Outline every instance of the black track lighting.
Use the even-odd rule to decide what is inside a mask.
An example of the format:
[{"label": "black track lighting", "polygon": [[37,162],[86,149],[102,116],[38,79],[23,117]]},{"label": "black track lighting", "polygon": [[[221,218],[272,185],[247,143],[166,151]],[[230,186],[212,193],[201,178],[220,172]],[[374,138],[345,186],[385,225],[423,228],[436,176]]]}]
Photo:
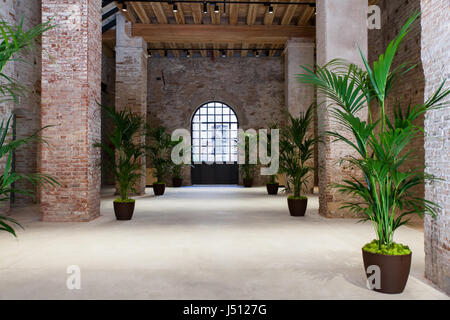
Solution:
[{"label": "black track lighting", "polygon": [[190,58],[190,51],[188,50],[186,50],[186,57],[189,58]]},{"label": "black track lighting", "polygon": [[175,2],[173,5],[173,11],[174,13],[178,12],[177,4]]},{"label": "black track lighting", "polygon": [[122,2],[122,10],[123,12],[127,12],[127,4],[124,2]]},{"label": "black track lighting", "polygon": [[215,13],[219,13],[220,9],[219,11],[219,7],[217,3],[216,3],[214,7],[214,11]]},{"label": "black track lighting", "polygon": [[269,14],[273,14],[274,11],[273,6],[269,5],[268,12]]},{"label": "black track lighting", "polygon": [[164,50],[164,56],[167,57],[168,55],[168,51],[166,50]]},{"label": "black track lighting", "polygon": [[255,57],[259,58],[260,54],[259,56],[259,51],[256,50],[255,53]]},{"label": "black track lighting", "polygon": [[203,5],[203,13],[206,14],[208,13],[207,6],[207,2],[204,2]]},{"label": "black track lighting", "polygon": [[152,57],[152,53],[151,50],[148,50],[148,57],[152,58],[150,57]]},{"label": "black track lighting", "polygon": [[225,50],[223,50],[222,49],[221,54],[224,59],[226,57],[226,53]]}]

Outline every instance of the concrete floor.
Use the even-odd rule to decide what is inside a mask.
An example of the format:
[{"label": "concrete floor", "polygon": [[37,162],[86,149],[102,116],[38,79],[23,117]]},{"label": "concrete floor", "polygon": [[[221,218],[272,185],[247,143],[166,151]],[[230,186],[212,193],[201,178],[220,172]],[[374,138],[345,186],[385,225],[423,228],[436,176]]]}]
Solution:
[{"label": "concrete floor", "polygon": [[[186,187],[178,189],[168,188],[165,197],[155,197],[150,189],[137,202],[133,221],[121,222],[115,220],[112,208],[112,195],[104,194],[102,202],[102,217],[88,223],[46,223],[37,221],[37,207],[15,209],[14,215],[25,227],[16,240],[4,233],[0,234],[1,259],[0,264],[0,299],[316,299],[450,299],[446,295],[434,289],[424,277],[424,261],[423,232],[410,228],[404,228],[397,233],[396,240],[409,245],[413,251],[412,271],[405,292],[400,295],[384,295],[366,289],[360,248],[374,237],[372,226],[368,224],[356,224],[355,220],[328,220],[317,215],[318,202],[316,197],[311,197],[307,216],[303,218],[289,217],[285,195],[267,196],[264,188],[210,187]],[[78,265],[81,269],[81,290],[68,290],[66,286],[68,265]]]}]

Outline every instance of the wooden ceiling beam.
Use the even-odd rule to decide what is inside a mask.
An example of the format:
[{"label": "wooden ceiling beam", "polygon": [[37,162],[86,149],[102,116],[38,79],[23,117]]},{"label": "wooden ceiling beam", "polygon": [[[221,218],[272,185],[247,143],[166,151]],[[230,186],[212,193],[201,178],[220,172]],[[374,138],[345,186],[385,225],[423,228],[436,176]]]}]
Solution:
[{"label": "wooden ceiling beam", "polygon": [[[248,8],[247,17],[247,25],[251,25],[255,24],[257,15],[258,8],[258,4],[249,4]],[[250,0],[253,2],[256,0]]]},{"label": "wooden ceiling beam", "polygon": [[183,10],[182,5],[184,4],[180,3],[177,6],[177,12],[173,12],[174,16],[175,19],[177,24],[185,24],[185,19]]},{"label": "wooden ceiling beam", "polygon": [[293,17],[294,17],[297,6],[295,5],[288,5],[286,8],[281,21],[281,25],[290,25]]},{"label": "wooden ceiling beam", "polygon": [[144,7],[143,8],[143,4],[139,2],[131,2],[130,4],[136,13],[138,17],[142,22],[147,24],[150,23],[150,20]]},{"label": "wooden ceiling beam", "polygon": [[229,4],[229,23],[230,25],[234,25],[238,24],[238,18],[239,8],[239,4],[233,3],[234,4]]},{"label": "wooden ceiling beam", "polygon": [[155,2],[151,2],[153,3],[150,3],[153,10],[155,14],[157,20],[159,24],[167,24],[168,22],[167,18],[162,7],[161,3]]},{"label": "wooden ceiling beam", "polygon": [[272,0],[271,4],[272,4],[273,9],[273,13],[271,15],[268,11],[268,6],[267,8],[264,17],[264,25],[270,25],[272,24],[277,11],[277,5],[275,4],[273,4],[273,2],[277,2],[279,0]]},{"label": "wooden ceiling beam", "polygon": [[200,3],[192,3],[191,5],[190,3],[193,18],[194,22],[194,24],[201,24],[203,20],[203,11]]},{"label": "wooden ceiling beam", "polygon": [[[133,24],[132,30],[133,36],[141,36],[148,42],[166,42],[189,43],[245,43],[274,44],[284,44],[288,39],[297,37],[310,38],[315,38],[315,27],[309,26],[275,25],[268,26],[262,25],[254,25],[250,26],[244,25],[203,25],[187,24],[183,25],[171,24]],[[103,40],[115,40],[115,30],[109,30],[103,34]]]},{"label": "wooden ceiling beam", "polygon": [[309,21],[313,16],[315,12],[315,8],[314,7],[306,6],[303,11],[298,21],[298,25],[300,26],[304,26],[307,25]]}]

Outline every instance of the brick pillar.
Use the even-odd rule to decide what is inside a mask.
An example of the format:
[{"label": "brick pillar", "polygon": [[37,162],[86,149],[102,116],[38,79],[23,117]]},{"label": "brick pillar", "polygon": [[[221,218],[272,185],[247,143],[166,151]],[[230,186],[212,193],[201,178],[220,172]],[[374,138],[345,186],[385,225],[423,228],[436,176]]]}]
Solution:
[{"label": "brick pillar", "polygon": [[[133,113],[140,114],[145,120],[147,113],[147,44],[142,37],[132,37],[131,23],[128,23],[123,15],[118,13],[116,19],[117,19],[116,34],[116,97],[115,106],[116,110],[131,109]],[[135,188],[138,194],[144,194],[146,182],[144,174],[141,179],[136,183]],[[142,171],[145,175],[145,157],[142,157]],[[145,138],[143,135],[141,142],[145,142]]]},{"label": "brick pillar", "polygon": [[[368,0],[317,0],[317,19],[316,23],[317,51],[317,60],[319,65],[324,65],[333,59],[340,58],[361,66],[363,65],[358,49],[358,45],[367,57],[367,39],[368,35],[367,28],[367,16]],[[331,217],[349,217],[353,215],[339,208],[346,199],[342,194],[338,193],[336,189],[330,187],[330,184],[340,182],[351,174],[355,175],[358,171],[346,164],[339,166],[339,160],[353,153],[352,149],[342,142],[331,143],[331,137],[324,137],[324,143],[319,144],[319,213],[324,216]],[[325,131],[338,129],[334,121],[330,118],[328,109],[323,105],[318,109],[318,127],[319,135],[324,136]],[[360,117],[367,118],[367,110],[361,112]]]},{"label": "brick pillar", "polygon": [[42,0],[42,22],[52,18],[55,28],[46,32],[42,37],[42,99],[41,126],[58,125],[47,129],[44,134],[48,141],[49,145],[42,145],[40,155],[40,171],[58,179],[61,185],[55,188],[41,190],[41,213],[43,221],[89,221],[100,215],[100,150],[93,147],[94,142],[99,141],[101,136],[101,114],[96,102],[101,100],[101,0],[96,0]]},{"label": "brick pillar", "polygon": [[[442,207],[436,219],[426,216],[424,224],[425,248],[425,276],[450,295],[450,180],[450,147],[449,143],[450,121],[450,108],[427,111],[425,118],[425,158],[426,172],[433,174],[445,180],[434,182],[425,186],[425,193],[426,199],[436,202]],[[425,78],[425,100],[429,99],[444,79],[448,79],[449,71],[448,62],[450,58],[449,26],[450,16],[448,0],[421,0],[421,7],[422,14],[421,18],[422,34],[421,39],[422,49],[421,56]],[[448,89],[450,85],[447,81],[446,88]]]},{"label": "brick pillar", "polygon": [[[297,81],[296,76],[302,72],[301,65],[307,65],[311,66],[315,65],[314,56],[315,43],[308,39],[295,38],[287,41],[284,54],[285,54],[285,98],[287,110],[292,116],[297,117],[299,116],[301,112],[305,112],[315,98],[315,92],[314,88],[308,85],[302,84]],[[308,182],[308,192],[312,193],[314,185],[314,179],[312,174]],[[314,126],[311,126],[311,134],[314,135]]]}]

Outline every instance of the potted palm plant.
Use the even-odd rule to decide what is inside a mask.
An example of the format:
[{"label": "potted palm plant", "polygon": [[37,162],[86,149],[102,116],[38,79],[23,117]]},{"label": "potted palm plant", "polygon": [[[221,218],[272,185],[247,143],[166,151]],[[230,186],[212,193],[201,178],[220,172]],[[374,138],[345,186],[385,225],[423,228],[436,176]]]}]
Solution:
[{"label": "potted palm plant", "polygon": [[[40,129],[32,135],[22,139],[8,140],[9,128],[14,115],[10,115],[7,120],[3,119],[0,125],[0,162],[4,164],[3,171],[0,175],[0,205],[6,203],[10,198],[11,193],[22,194],[27,196],[34,197],[34,191],[29,189],[17,188],[16,184],[21,181],[29,181],[32,185],[41,187],[52,186],[57,186],[58,182],[50,176],[38,173],[30,174],[21,174],[16,172],[12,169],[13,155],[14,150],[24,145],[43,142],[40,133],[44,128]],[[50,25],[51,21],[36,26],[27,31],[23,31],[23,17],[18,25],[12,25],[4,21],[0,21],[0,78],[4,80],[0,84],[0,102],[10,101],[17,103],[19,97],[24,95],[27,90],[27,88],[12,78],[3,73],[3,69],[16,53],[33,46],[35,40],[43,33],[53,27]],[[14,219],[0,214],[0,231],[4,231],[16,236],[15,227],[21,225]]]},{"label": "potted palm plant", "polygon": [[172,168],[172,186],[175,187],[181,187],[183,181],[181,172],[183,167],[182,163],[178,165],[173,165]]},{"label": "potted palm plant", "polygon": [[[6,158],[5,166],[2,174],[0,174],[0,205],[10,199],[10,194],[12,193],[25,195],[30,197],[34,197],[34,191],[32,190],[20,188],[16,188],[15,184],[20,181],[28,181],[34,186],[44,187],[49,186],[55,187],[60,184],[55,179],[48,175],[38,173],[30,174],[21,174],[12,170],[12,157],[14,150],[20,147],[20,146],[29,144],[33,142],[43,142],[43,141],[39,134],[45,128],[41,129],[29,137],[8,142],[6,142],[11,120],[13,116],[10,116],[6,122],[3,120],[0,124],[0,160]],[[17,221],[9,217],[0,214],[0,231],[6,231],[16,236],[14,226],[22,227]]]},{"label": "potted palm plant", "polygon": [[302,189],[306,189],[308,180],[309,180],[314,169],[311,165],[311,161],[313,157],[314,146],[319,140],[310,134],[313,121],[314,104],[311,104],[308,109],[296,118],[290,115],[288,125],[282,130],[282,134],[280,140],[280,172],[287,175],[288,184],[292,186],[293,191],[293,195],[288,197],[288,205],[291,216],[304,216],[307,208],[308,198],[302,194]]},{"label": "potted palm plant", "polygon": [[[275,174],[269,176],[269,182],[266,184],[266,188],[269,195],[276,195],[278,194],[279,184],[277,180],[277,175]],[[268,150],[272,150],[272,138],[271,131],[268,131],[267,136],[267,148]],[[270,129],[278,129],[277,125],[272,125]]]},{"label": "potted palm plant", "polygon": [[[243,149],[245,158],[243,162],[240,166],[240,172],[243,179],[243,183],[244,187],[248,188],[252,187],[254,178],[254,174],[256,166],[256,163],[250,163],[250,141],[254,138],[253,134],[246,132],[242,132],[242,138],[239,144]],[[249,140],[249,143],[246,143],[247,139]]]},{"label": "potted palm plant", "polygon": [[169,158],[169,151],[173,144],[171,140],[171,136],[167,133],[165,128],[161,126],[153,128],[148,128],[147,133],[149,143],[146,148],[147,150],[147,156],[149,157],[150,163],[155,170],[154,176],[155,174],[156,181],[153,185],[154,194],[157,196],[164,195],[166,185],[164,179],[168,173],[171,167],[172,162]]},{"label": "potted palm plant", "polygon": [[[342,160],[349,163],[360,171],[361,177],[354,176],[334,186],[341,192],[353,196],[343,207],[363,216],[363,221],[371,221],[374,226],[376,239],[362,247],[363,262],[366,269],[370,266],[378,266],[380,270],[380,286],[372,288],[379,292],[395,294],[403,292],[409,276],[412,253],[408,246],[394,242],[394,234],[397,229],[408,222],[408,216],[412,214],[429,214],[435,217],[438,206],[417,194],[413,188],[435,178],[419,169],[404,166],[406,160],[411,158],[413,150],[411,143],[424,129],[414,121],[429,110],[449,105],[443,102],[450,92],[444,89],[445,80],[428,101],[414,106],[410,104],[403,106],[399,101],[395,105],[392,119],[387,117],[386,100],[395,82],[412,68],[406,62],[393,69],[392,64],[401,43],[420,13],[416,13],[410,17],[397,36],[388,46],[386,50],[371,67],[361,52],[364,69],[342,61],[333,61],[324,66],[304,67],[304,74],[299,75],[299,81],[316,86],[319,93],[328,98],[331,103],[327,106],[335,120],[344,130],[327,132],[331,137],[348,145],[355,151],[355,155]],[[372,102],[379,108],[379,119],[374,119],[369,108],[368,121],[358,118],[358,112]]]},{"label": "potted palm plant", "polygon": [[105,164],[110,167],[114,175],[119,194],[119,198],[114,200],[114,211],[117,220],[131,220],[135,207],[135,200],[129,197],[131,193],[136,193],[135,185],[142,176],[142,158],[144,155],[144,145],[138,142],[143,134],[143,120],[141,116],[134,114],[129,110],[116,111],[115,108],[106,106],[100,105],[104,112],[112,121],[114,128],[112,132],[105,143],[96,143],[95,146],[99,147],[108,153],[109,157]]}]

